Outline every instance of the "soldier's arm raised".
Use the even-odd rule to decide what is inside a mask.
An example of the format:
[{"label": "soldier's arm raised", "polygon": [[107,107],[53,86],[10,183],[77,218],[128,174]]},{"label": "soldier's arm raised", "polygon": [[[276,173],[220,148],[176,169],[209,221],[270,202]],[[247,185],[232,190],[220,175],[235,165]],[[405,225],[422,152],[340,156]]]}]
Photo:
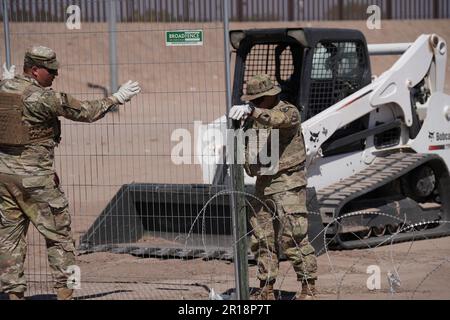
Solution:
[{"label": "soldier's arm raised", "polygon": [[121,86],[118,91],[109,97],[97,100],[85,101],[81,101],[76,99],[70,95],[65,93],[56,93],[57,107],[57,112],[58,116],[62,116],[71,120],[83,122],[93,122],[103,118],[108,111],[114,106],[119,104],[123,104],[139,93],[141,90],[138,83],[131,80]]},{"label": "soldier's arm raised", "polygon": [[75,98],[68,94],[64,93],[56,93],[56,112],[58,116],[61,116],[74,121],[83,122],[93,122],[103,118],[110,108],[120,103],[114,97],[110,97],[96,100],[86,101],[81,101]]}]

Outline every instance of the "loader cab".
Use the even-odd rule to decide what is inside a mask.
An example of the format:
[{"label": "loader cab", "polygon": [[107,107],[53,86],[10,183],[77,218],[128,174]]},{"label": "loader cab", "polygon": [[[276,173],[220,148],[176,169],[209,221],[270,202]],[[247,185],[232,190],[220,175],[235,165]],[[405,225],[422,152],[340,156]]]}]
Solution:
[{"label": "loader cab", "polygon": [[[245,90],[247,81],[253,76],[259,73],[267,73],[275,83],[281,87],[281,99],[290,102],[300,110],[303,122],[316,115],[344,98],[357,91],[371,82],[371,75],[370,62],[365,38],[363,34],[357,30],[343,29],[313,28],[296,28],[294,29],[268,29],[236,30],[230,32],[230,41],[236,53],[233,90],[233,104],[240,104],[244,102],[240,98]],[[326,143],[330,144],[340,138],[357,132],[366,129],[368,124],[368,116],[357,120],[336,132]],[[327,144],[323,146],[324,156],[364,149],[364,140],[359,140],[349,145],[331,150],[327,150]]]}]

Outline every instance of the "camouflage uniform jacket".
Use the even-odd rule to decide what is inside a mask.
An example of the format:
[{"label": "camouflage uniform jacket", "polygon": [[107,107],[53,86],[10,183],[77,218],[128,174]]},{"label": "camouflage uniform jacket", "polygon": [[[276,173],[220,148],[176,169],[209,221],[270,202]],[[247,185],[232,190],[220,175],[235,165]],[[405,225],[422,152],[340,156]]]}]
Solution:
[{"label": "camouflage uniform jacket", "polygon": [[[22,94],[27,90],[27,92],[33,92],[27,96],[23,96],[23,100],[25,107],[23,114],[23,121],[32,126],[39,126],[50,123],[59,123],[58,117],[63,117],[74,121],[85,122],[93,122],[102,118],[117,102],[110,98],[90,101],[80,101],[65,93],[59,93],[47,88],[40,86],[38,82],[32,78],[25,75],[0,82],[0,92]],[[48,175],[54,173],[54,148],[58,145],[60,138],[60,131],[52,138],[46,139],[29,145],[17,147],[0,145],[0,173],[12,174],[25,176],[28,175]],[[30,85],[34,87],[30,90]]]},{"label": "camouflage uniform jacket", "polygon": [[[279,171],[272,175],[257,175],[256,188],[265,195],[273,194],[304,186],[307,184],[303,165],[306,157],[305,152],[303,137],[301,130],[301,118],[298,109],[294,106],[281,100],[276,106],[271,109],[267,109],[255,108],[251,116],[253,120],[253,129],[278,129],[279,139]],[[270,140],[266,143],[270,146]]]}]

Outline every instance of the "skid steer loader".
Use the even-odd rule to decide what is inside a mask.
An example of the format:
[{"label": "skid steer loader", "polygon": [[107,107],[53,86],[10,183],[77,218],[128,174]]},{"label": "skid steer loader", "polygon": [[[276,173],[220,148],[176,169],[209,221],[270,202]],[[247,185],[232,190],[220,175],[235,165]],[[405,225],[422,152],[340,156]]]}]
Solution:
[{"label": "skid steer loader", "polygon": [[[356,30],[299,28],[295,29],[237,30],[230,32],[230,40],[236,54],[233,89],[233,104],[243,104],[240,98],[245,89],[246,81],[257,73],[267,73],[282,89],[281,98],[297,106],[302,114],[302,127],[307,156],[308,186],[315,189],[321,221],[320,226],[312,225],[312,229],[324,231],[329,244],[342,249],[363,248],[380,244],[447,235],[450,231],[450,187],[449,171],[450,163],[450,96],[443,94],[445,78],[447,50],[445,41],[437,35],[422,35],[413,43],[377,45],[367,45],[363,34]],[[371,75],[370,54],[402,54],[397,62],[377,78]]]}]

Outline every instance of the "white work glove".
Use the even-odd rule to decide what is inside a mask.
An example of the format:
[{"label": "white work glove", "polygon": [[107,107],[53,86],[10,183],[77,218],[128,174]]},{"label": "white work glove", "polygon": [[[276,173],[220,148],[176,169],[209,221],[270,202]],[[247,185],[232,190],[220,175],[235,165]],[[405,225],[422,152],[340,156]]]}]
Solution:
[{"label": "white work glove", "polygon": [[234,105],[230,110],[229,114],[229,118],[233,119],[234,120],[239,120],[244,119],[244,120],[253,112],[253,108],[248,104],[243,104],[245,105]]},{"label": "white work glove", "polygon": [[125,104],[123,103],[127,102],[141,91],[141,89],[138,82],[132,82],[130,79],[129,81],[121,85],[121,86],[117,92],[112,95],[116,97],[120,104]]},{"label": "white work glove", "polygon": [[2,78],[3,80],[8,79],[13,79],[15,75],[15,65],[11,65],[10,69],[7,68],[6,63],[3,64],[3,69]]}]

